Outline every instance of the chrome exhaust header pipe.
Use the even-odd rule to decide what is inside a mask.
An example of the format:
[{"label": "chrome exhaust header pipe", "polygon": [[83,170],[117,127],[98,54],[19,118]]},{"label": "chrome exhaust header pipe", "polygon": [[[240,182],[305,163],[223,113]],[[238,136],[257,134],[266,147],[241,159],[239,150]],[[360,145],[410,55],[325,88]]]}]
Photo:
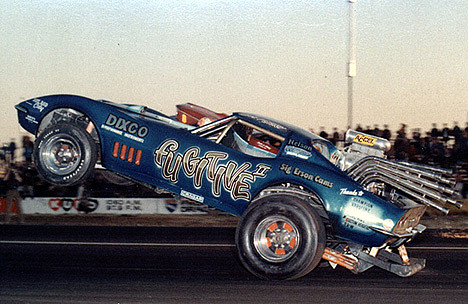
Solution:
[{"label": "chrome exhaust header pipe", "polygon": [[399,183],[393,180],[381,175],[376,175],[374,176],[370,176],[365,180],[366,184],[368,184],[372,182],[383,182],[389,185],[398,189],[404,193],[420,201],[424,204],[434,208],[444,213],[444,214],[448,214],[449,213],[449,209],[445,207],[441,206],[426,198],[404,187]]},{"label": "chrome exhaust header pipe", "polygon": [[454,204],[458,207],[456,202],[436,192],[422,188],[418,185],[411,182],[397,177],[389,173],[376,170],[362,179],[359,180],[361,184],[366,186],[372,182],[376,182],[380,181],[390,185],[398,189],[405,194],[423,202],[425,204],[435,208],[445,213],[448,213],[448,209],[440,206],[433,202],[429,198],[436,200],[443,204],[450,203]]},{"label": "chrome exhaust header pipe", "polygon": [[444,174],[437,170],[424,170],[420,168],[402,164],[398,162],[391,161],[381,158],[369,156],[362,159],[352,166],[345,171],[350,175],[356,175],[355,171],[359,172],[360,169],[364,166],[370,166],[373,164],[382,164],[396,168],[401,170],[410,172],[421,177],[425,177],[448,185],[452,187],[456,185],[455,181],[449,179],[444,176]]},{"label": "chrome exhaust header pipe", "polygon": [[435,167],[423,164],[407,162],[408,161],[396,161],[396,163],[412,167],[430,171],[438,172],[442,174],[451,175],[453,174],[453,170],[449,169]]},{"label": "chrome exhaust header pipe", "polygon": [[359,160],[345,171],[358,182],[366,187],[373,182],[380,182],[388,185],[415,199],[444,213],[448,214],[448,208],[439,205],[432,200],[435,200],[440,204],[450,203],[461,209],[462,203],[446,196],[451,196],[459,194],[453,188],[456,182],[446,177],[452,173],[450,170],[435,168],[425,165],[415,164],[407,162],[396,162],[373,156],[369,156]]},{"label": "chrome exhaust header pipe", "polygon": [[408,182],[408,183],[412,182],[414,186],[416,191],[420,190],[423,191],[427,188],[435,191],[442,194],[445,193],[450,196],[456,195],[459,193],[453,189],[429,180],[418,177],[399,170],[393,170],[387,167],[379,165],[375,165],[368,169],[366,169],[366,172],[371,171],[385,172],[390,175],[400,179],[402,183]]}]

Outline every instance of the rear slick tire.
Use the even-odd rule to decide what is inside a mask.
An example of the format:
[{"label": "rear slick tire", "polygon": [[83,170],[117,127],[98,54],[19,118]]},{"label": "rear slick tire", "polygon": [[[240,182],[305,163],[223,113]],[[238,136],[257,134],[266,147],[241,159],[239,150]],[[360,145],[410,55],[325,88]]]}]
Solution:
[{"label": "rear slick tire", "polygon": [[247,270],[259,278],[270,280],[292,280],[306,275],[316,267],[322,258],[326,240],[325,228],[320,218],[310,205],[294,196],[277,194],[261,198],[253,203],[244,213],[237,227],[236,234],[236,244],[240,260]]},{"label": "rear slick tire", "polygon": [[79,184],[87,178],[93,172],[98,156],[96,144],[90,134],[78,125],[70,122],[65,122],[53,125],[45,129],[36,139],[33,155],[36,168],[40,175],[49,183],[62,186],[69,186]]}]

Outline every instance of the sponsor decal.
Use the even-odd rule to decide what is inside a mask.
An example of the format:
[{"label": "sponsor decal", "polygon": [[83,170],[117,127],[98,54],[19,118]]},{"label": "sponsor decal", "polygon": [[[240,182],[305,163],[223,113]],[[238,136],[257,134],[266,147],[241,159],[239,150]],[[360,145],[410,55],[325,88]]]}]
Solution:
[{"label": "sponsor decal", "polygon": [[314,177],[314,182],[318,183],[319,184],[328,188],[332,188],[333,187],[333,183],[326,180],[317,175],[317,176]]},{"label": "sponsor decal", "polygon": [[289,175],[291,174],[307,180],[312,181],[328,188],[332,188],[333,187],[333,183],[327,180],[322,178],[318,175],[314,175],[308,172],[306,172],[299,168],[293,168],[292,166],[285,164],[281,164],[279,170],[284,172],[285,174]]},{"label": "sponsor decal", "polygon": [[385,229],[389,231],[391,231],[395,224],[393,221],[394,220],[389,219],[385,219],[382,224],[384,228]]},{"label": "sponsor decal", "polygon": [[143,138],[147,136],[150,130],[145,126],[141,126],[137,123],[114,115],[110,113],[104,124],[101,125],[101,128],[133,140],[141,143],[145,143]]},{"label": "sponsor decal", "polygon": [[373,146],[377,140],[378,139],[370,136],[369,136],[361,134],[357,134],[353,140],[353,142],[355,142],[370,146]]},{"label": "sponsor decal", "polygon": [[123,132],[110,127],[106,125],[101,125],[101,128],[109,131],[119,135],[123,135]]},{"label": "sponsor decal", "polygon": [[373,204],[363,199],[357,197],[353,197],[351,200],[351,206],[360,211],[362,211],[370,213],[374,206],[373,205]]},{"label": "sponsor decal", "polygon": [[293,172],[293,176],[294,175],[298,176],[304,179],[310,180],[310,181],[314,179],[314,176],[311,174],[303,171],[298,168],[294,168]]},{"label": "sponsor decal", "polygon": [[343,226],[350,229],[365,230],[370,230],[370,228],[365,223],[362,219],[351,216],[344,215],[342,218],[343,224]]},{"label": "sponsor decal", "polygon": [[40,99],[39,99],[36,98],[31,101],[35,104],[33,104],[33,108],[39,110],[37,111],[41,112],[46,108],[48,107],[48,103]]},{"label": "sponsor decal", "polygon": [[209,151],[200,157],[200,149],[195,146],[188,149],[183,153],[176,153],[179,148],[179,142],[173,139],[169,139],[162,143],[154,152],[154,162],[162,171],[162,176],[174,183],[178,182],[180,170],[184,173],[186,177],[192,178],[194,187],[198,189],[202,186],[202,176],[205,174],[207,179],[212,185],[212,192],[214,196],[219,196],[221,192],[221,186],[225,191],[230,192],[232,199],[241,199],[250,200],[251,197],[249,192],[251,183],[255,182],[256,178],[264,178],[271,169],[271,166],[264,164],[258,164],[253,171],[249,171],[252,165],[248,162],[239,164],[231,160],[224,164],[220,164],[219,162],[227,159],[229,155],[223,152]]},{"label": "sponsor decal", "polygon": [[284,173],[288,175],[291,174],[292,170],[293,167],[286,164],[281,164],[280,168],[279,169],[279,170],[284,172]]},{"label": "sponsor decal", "polygon": [[35,117],[28,115],[24,118],[30,123],[37,124],[38,124],[38,123]]},{"label": "sponsor decal", "polygon": [[295,146],[287,145],[284,150],[286,155],[290,155],[303,159],[307,159],[312,156],[312,153],[304,149]]},{"label": "sponsor decal", "polygon": [[289,145],[303,149],[310,152],[312,151],[312,147],[311,146],[298,141],[293,139],[289,139],[288,141],[288,145]]},{"label": "sponsor decal", "polygon": [[355,196],[359,196],[359,197],[363,195],[365,193],[361,190],[349,190],[346,188],[341,188],[340,190],[340,194],[342,195]]},{"label": "sponsor decal", "polygon": [[189,199],[195,201],[202,203],[204,202],[204,197],[199,195],[194,194],[190,192],[183,190],[182,189],[180,194],[181,196]]}]

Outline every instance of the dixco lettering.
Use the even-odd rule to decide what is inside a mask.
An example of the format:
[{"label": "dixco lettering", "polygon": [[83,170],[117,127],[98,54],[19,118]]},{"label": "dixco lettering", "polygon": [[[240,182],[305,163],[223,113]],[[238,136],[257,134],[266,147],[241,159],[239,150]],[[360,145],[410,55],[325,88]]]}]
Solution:
[{"label": "dixco lettering", "polygon": [[244,163],[240,165],[233,161],[229,161],[225,164],[219,164],[219,160],[224,160],[228,158],[228,153],[211,151],[205,153],[203,157],[199,157],[200,151],[199,147],[191,147],[182,154],[176,153],[179,147],[179,143],[175,140],[169,139],[162,143],[160,147],[154,151],[156,165],[161,168],[163,177],[175,183],[178,182],[179,171],[182,170],[186,176],[193,179],[193,185],[197,188],[201,188],[203,175],[206,171],[206,177],[212,184],[212,192],[215,196],[219,196],[221,192],[221,182],[224,189],[229,192],[234,199],[243,199],[250,200],[250,184],[255,182],[256,177],[264,178],[269,170],[271,170],[271,166],[264,164],[258,164],[253,172],[248,171],[252,165],[249,163]]},{"label": "dixco lettering", "polygon": [[129,134],[136,135],[141,138],[145,137],[148,133],[148,128],[144,126],[139,126],[139,124],[123,118],[118,117],[110,113],[105,123],[105,125],[109,126],[122,131],[128,132]]}]

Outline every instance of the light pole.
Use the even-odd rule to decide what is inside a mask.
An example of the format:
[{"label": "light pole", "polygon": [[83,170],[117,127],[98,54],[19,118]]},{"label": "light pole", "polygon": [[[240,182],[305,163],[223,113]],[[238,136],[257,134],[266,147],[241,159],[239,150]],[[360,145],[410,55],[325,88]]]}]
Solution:
[{"label": "light pole", "polygon": [[353,120],[353,79],[356,75],[356,66],[355,43],[355,4],[356,0],[348,0],[349,4],[349,50],[348,73],[348,103],[347,126],[348,128],[352,128]]}]

